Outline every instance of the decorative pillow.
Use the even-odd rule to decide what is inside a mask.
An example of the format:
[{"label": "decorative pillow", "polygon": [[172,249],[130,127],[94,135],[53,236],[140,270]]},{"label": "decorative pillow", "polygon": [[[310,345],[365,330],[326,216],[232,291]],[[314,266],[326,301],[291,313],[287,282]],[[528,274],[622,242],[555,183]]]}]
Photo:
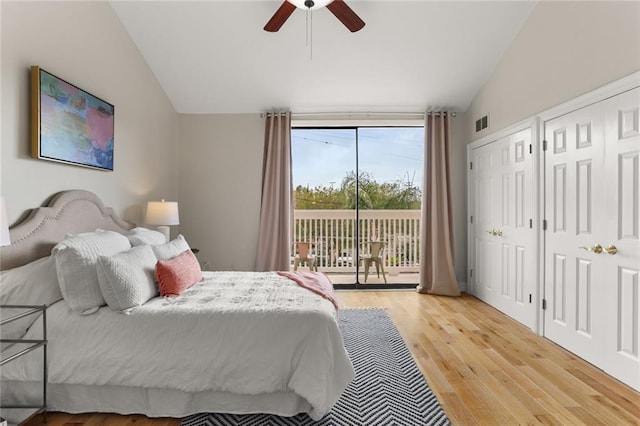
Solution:
[{"label": "decorative pillow", "polygon": [[149,245],[140,245],[129,250],[110,256],[98,256],[96,268],[98,280],[102,294],[106,302],[111,309],[127,313],[133,308],[141,305],[157,295],[158,291],[154,278],[155,265],[157,260]]},{"label": "decorative pillow", "polygon": [[141,227],[137,227],[128,232],[127,237],[133,247],[138,246],[143,244],[156,245],[161,245],[167,243],[165,235],[160,232],[146,228]]},{"label": "decorative pillow", "polygon": [[[55,261],[52,256],[48,256],[9,270],[0,272],[0,305],[50,305],[62,299],[57,277]],[[3,339],[18,339],[22,337],[33,323],[40,317],[36,313],[4,325],[1,331]],[[17,309],[3,309],[2,320],[25,311]]]},{"label": "decorative pillow", "polygon": [[172,259],[158,261],[156,265],[155,278],[158,283],[161,296],[178,296],[185,290],[203,279],[201,269],[197,259],[190,249],[186,249],[183,253]]},{"label": "decorative pillow", "polygon": [[99,231],[68,236],[54,247],[52,252],[55,258],[58,280],[61,292],[65,300],[73,311],[83,314],[89,314],[94,312],[105,303],[98,281],[96,267],[97,258],[102,255],[109,256],[132,248],[129,241],[125,236],[113,231]]},{"label": "decorative pillow", "polygon": [[177,256],[187,250],[191,249],[181,233],[173,240],[167,243],[160,245],[152,246],[155,255],[158,260],[166,260],[171,259]]}]

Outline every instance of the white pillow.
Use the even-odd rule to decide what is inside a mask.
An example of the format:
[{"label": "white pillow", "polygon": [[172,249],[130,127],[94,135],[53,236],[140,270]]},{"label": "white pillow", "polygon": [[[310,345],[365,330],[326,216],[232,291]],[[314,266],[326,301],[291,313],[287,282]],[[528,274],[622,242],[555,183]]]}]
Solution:
[{"label": "white pillow", "polygon": [[160,245],[152,246],[153,251],[158,261],[159,260],[168,260],[173,258],[177,256],[187,250],[191,249],[181,233],[173,240],[167,243]]},{"label": "white pillow", "polygon": [[155,283],[154,274],[157,260],[150,245],[140,245],[129,250],[110,256],[99,256],[97,260],[97,272],[98,280],[103,297],[111,309],[127,313],[133,308],[141,305],[157,295],[159,291]]},{"label": "white pillow", "polygon": [[158,231],[153,230],[146,228],[141,227],[137,227],[128,232],[127,237],[133,247],[138,246],[144,244],[154,245],[158,245],[165,244],[167,240],[164,234]]},{"label": "white pillow", "polygon": [[101,306],[105,304],[100,288],[97,276],[96,267],[97,257],[103,255],[112,255],[132,248],[129,241],[125,236],[113,231],[97,231],[88,233],[69,235],[54,247],[52,252],[55,258],[59,285],[63,297],[73,311],[83,314],[89,314],[95,312]]},{"label": "white pillow", "polygon": [[[57,277],[55,262],[53,256],[47,256],[22,266],[0,272],[0,305],[50,305],[62,299]],[[1,326],[1,333],[2,339],[18,339],[22,337],[30,326],[40,317],[36,313]],[[3,309],[1,317],[4,319],[25,311],[17,309]]]}]

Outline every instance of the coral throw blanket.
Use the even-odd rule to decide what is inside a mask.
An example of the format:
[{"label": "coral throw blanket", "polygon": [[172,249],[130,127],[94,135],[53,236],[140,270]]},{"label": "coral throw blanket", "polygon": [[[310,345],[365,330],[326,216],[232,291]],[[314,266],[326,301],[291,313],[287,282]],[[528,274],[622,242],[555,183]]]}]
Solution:
[{"label": "coral throw blanket", "polygon": [[334,291],[332,282],[324,272],[320,272],[278,271],[277,273],[294,281],[302,287],[322,296],[332,302],[338,311],[338,303],[334,295]]}]

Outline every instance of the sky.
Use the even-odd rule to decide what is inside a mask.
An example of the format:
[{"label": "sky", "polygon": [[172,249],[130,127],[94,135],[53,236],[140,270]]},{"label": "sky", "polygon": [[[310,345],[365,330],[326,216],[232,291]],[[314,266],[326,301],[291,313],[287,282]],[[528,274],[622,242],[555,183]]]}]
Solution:
[{"label": "sky", "polygon": [[378,183],[400,181],[409,182],[422,189],[424,131],[424,127],[369,127],[345,129],[292,129],[292,146],[293,180],[294,188],[300,185],[311,187],[322,186],[338,188],[347,173],[356,169],[356,130],[358,133],[358,163],[360,171],[369,173]]}]

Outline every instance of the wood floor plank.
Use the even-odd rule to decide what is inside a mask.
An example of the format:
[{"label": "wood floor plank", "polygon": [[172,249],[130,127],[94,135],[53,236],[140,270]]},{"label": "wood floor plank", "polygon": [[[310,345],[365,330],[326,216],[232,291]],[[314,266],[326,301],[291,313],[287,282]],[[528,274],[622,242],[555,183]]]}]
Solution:
[{"label": "wood floor plank", "polygon": [[[509,388],[514,398],[524,406],[527,412],[531,414],[531,416],[539,421],[544,420],[543,424],[561,424],[560,420],[549,414],[539,402],[534,393],[529,392],[528,389],[524,389],[520,384],[521,380],[514,380],[513,376],[504,371],[496,371],[492,373],[496,379],[504,386]],[[516,418],[520,418],[519,414]]]},{"label": "wood floor plank", "polygon": [[585,383],[598,392],[612,401],[621,408],[625,410],[632,415],[637,414],[640,409],[640,397],[637,393],[629,392],[618,393],[617,391],[619,383],[613,379],[609,380],[596,381],[590,376],[578,369],[574,368],[568,368],[567,371],[574,376]]},{"label": "wood floor plank", "polygon": [[[577,418],[578,418],[581,423],[594,426],[601,425],[606,425],[603,419],[597,418],[592,415],[586,411],[583,407],[568,407],[567,410],[573,414]],[[576,424],[578,423],[573,423]]]},{"label": "wood floor plank", "polygon": [[[513,425],[517,424],[574,425],[640,425],[640,394],[550,341],[533,333],[523,326],[472,296],[442,297],[418,294],[413,291],[340,291],[337,296],[342,307],[358,308],[377,307],[386,309],[399,330],[420,369],[454,425]],[[73,415],[61,413],[49,413],[47,425],[52,426],[87,426],[91,425],[136,426],[179,426],[179,419],[149,419],[143,416],[123,416],[111,414],[91,414]],[[26,426],[42,425],[42,417],[35,417]]]},{"label": "wood floor plank", "polygon": [[[468,403],[458,393],[445,393],[439,396],[439,401],[448,407],[448,417],[457,419],[457,422],[462,425],[469,426],[480,425],[477,420],[477,416],[472,411],[469,407]],[[483,407],[482,410],[487,411],[487,407]]]},{"label": "wood floor plank", "polygon": [[469,384],[469,380],[476,380],[474,379],[461,379],[453,380],[451,384],[454,386],[455,392],[459,399],[463,402],[465,407],[469,410],[470,414],[476,423],[482,424],[492,417],[490,413],[490,403],[489,405],[484,402],[485,398],[475,393],[473,389],[474,387]]}]

